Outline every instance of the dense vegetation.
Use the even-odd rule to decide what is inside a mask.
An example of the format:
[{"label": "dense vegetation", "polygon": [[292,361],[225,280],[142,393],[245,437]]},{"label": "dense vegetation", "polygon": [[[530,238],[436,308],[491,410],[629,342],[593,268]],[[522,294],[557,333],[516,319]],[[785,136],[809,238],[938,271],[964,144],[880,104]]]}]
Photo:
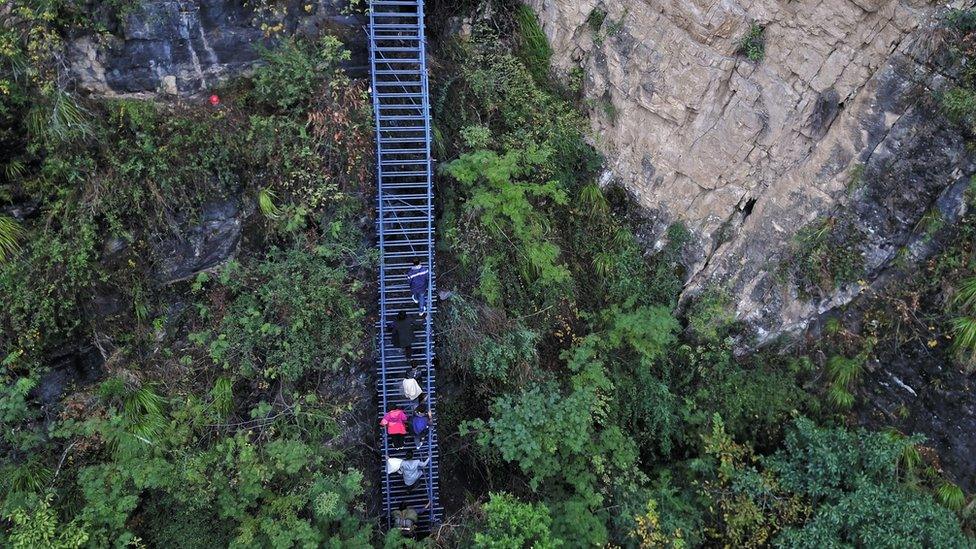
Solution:
[{"label": "dense vegetation", "polygon": [[[442,541],[493,547],[606,545],[677,546],[700,545],[818,547],[849,546],[969,546],[973,542],[961,529],[965,495],[954,492],[922,455],[923,439],[846,427],[845,414],[854,404],[858,383],[878,336],[852,334],[838,324],[807,352],[774,347],[747,357],[733,357],[733,347],[750,337],[731,321],[726,290],[716,287],[679,309],[683,254],[693,242],[680,224],[670,227],[658,252],[648,256],[632,231],[637,213],[623,190],[596,186],[601,161],[586,142],[587,122],[577,114],[578,90],[548,72],[548,47],[538,43],[538,24],[527,9],[503,9],[512,19],[482,19],[468,39],[450,38],[440,45],[447,68],[436,86],[435,119],[443,163],[439,194],[443,209],[440,225],[448,281],[458,293],[442,316],[441,356],[456,392],[448,397],[442,381],[441,428],[458,426],[459,474],[482,479],[464,484],[470,495],[489,492]],[[831,242],[838,230],[829,221],[798,236],[796,258],[783,274],[811,295],[860,276],[856,256],[839,254]]]},{"label": "dense vegetation", "polygon": [[[5,204],[19,204],[21,220],[3,216],[4,260],[0,266],[0,290],[6,303],[0,319],[2,496],[0,545],[17,547],[138,546],[282,546],[365,545],[378,536],[364,508],[369,484],[343,436],[363,436],[340,429],[366,402],[337,382],[369,360],[365,312],[375,260],[363,227],[372,171],[370,106],[364,85],[346,78],[337,65],[349,55],[334,37],[283,42],[252,77],[223,90],[219,107],[128,101],[84,101],[70,93],[57,70],[63,35],[85,22],[86,12],[69,2],[24,2],[3,29],[2,128],[4,177],[0,195]],[[247,216],[237,258],[206,274],[159,284],[159,270],[168,242],[178,241],[214,203],[230,199]],[[58,384],[49,365],[53,356],[86,354],[104,363],[94,384]],[[67,392],[42,399],[43,391]]]},{"label": "dense vegetation", "polygon": [[[369,232],[372,167],[371,119],[366,87],[338,68],[349,55],[334,36],[282,40],[252,76],[221,88],[219,106],[78,98],[59,70],[64,37],[96,20],[82,3],[48,0],[19,2],[0,33],[0,290],[5,306],[0,315],[0,545],[21,547],[413,545],[376,527],[372,402],[368,401],[375,257]],[[657,252],[634,234],[641,215],[623,190],[595,184],[603,161],[589,144],[577,89],[550,74],[548,45],[531,10],[501,4],[483,16],[475,1],[432,6],[435,30],[446,15],[476,15],[473,35],[437,37],[438,72],[432,85],[438,173],[440,286],[455,291],[438,316],[442,490],[451,517],[429,544],[502,548],[576,546],[972,546],[972,502],[940,474],[920,437],[854,427],[848,422],[865,363],[887,331],[851,333],[838,323],[805,351],[776,347],[743,358],[732,349],[749,337],[732,321],[727,290],[716,287],[679,308],[685,254],[694,239],[682,225],[669,227]],[[234,258],[192,276],[162,280],[169,247],[226,200],[236,204],[244,226]],[[786,272],[814,294],[856,275],[859,265],[830,256],[832,227],[828,222],[797,239],[804,268]],[[971,230],[943,255],[935,279],[959,285],[974,273]],[[971,289],[937,325],[965,330],[974,308]],[[589,22],[594,32],[612,34],[605,14]],[[90,362],[98,364],[92,380],[79,372]]]}]

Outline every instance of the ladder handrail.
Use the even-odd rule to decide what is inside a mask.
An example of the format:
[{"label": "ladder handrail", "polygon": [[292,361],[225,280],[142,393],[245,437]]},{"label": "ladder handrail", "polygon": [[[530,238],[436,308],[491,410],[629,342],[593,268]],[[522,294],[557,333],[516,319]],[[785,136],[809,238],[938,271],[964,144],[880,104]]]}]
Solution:
[{"label": "ladder handrail", "polygon": [[[375,135],[378,159],[381,150],[379,108],[379,98],[376,92],[376,63],[375,48],[373,48],[373,31],[375,20],[373,9],[369,7],[369,25],[368,36],[370,44],[370,71],[373,108],[375,123]],[[380,322],[379,331],[380,343],[379,348],[381,364],[385,364],[386,313],[385,306],[385,300],[381,298],[379,302],[380,312]],[[385,261],[382,253],[379,259],[379,274],[380,296],[385,295]],[[383,165],[377,162],[377,198],[382,201],[383,193],[382,185],[383,177]],[[389,454],[387,433],[385,429],[381,429],[381,433],[384,463]],[[392,514],[389,498],[384,496],[385,512],[389,528]],[[385,391],[381,391],[381,410],[385,413],[387,409],[387,400]],[[389,494],[389,475],[384,475],[384,494]],[[381,250],[384,245],[384,234],[383,230],[378,230],[378,237]],[[385,366],[381,370],[381,382],[386,386]],[[379,216],[382,220],[382,210]]]}]

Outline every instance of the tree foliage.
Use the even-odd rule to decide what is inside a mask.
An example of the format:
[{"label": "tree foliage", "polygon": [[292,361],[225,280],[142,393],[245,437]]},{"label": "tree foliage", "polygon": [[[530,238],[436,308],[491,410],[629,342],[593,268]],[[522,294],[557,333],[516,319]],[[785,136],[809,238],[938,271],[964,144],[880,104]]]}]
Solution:
[{"label": "tree foliage", "polygon": [[493,493],[483,508],[485,515],[485,527],[474,535],[474,546],[490,549],[519,549],[524,547],[553,548],[563,546],[564,542],[552,534],[551,529],[552,519],[548,510],[544,505],[525,503],[506,493]]}]

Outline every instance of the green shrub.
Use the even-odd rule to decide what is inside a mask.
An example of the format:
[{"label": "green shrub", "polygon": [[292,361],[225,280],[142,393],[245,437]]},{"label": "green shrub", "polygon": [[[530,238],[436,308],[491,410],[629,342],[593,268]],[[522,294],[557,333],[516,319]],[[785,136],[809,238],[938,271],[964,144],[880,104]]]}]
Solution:
[{"label": "green shrub", "polygon": [[967,33],[976,32],[976,10],[970,9],[951,9],[946,16],[946,20],[949,26],[960,32]]},{"label": "green shrub", "polygon": [[506,380],[520,373],[533,369],[538,360],[536,346],[539,339],[538,334],[524,327],[518,327],[496,338],[485,339],[475,350],[471,362],[471,367],[476,376],[484,380]]},{"label": "green shrub", "polygon": [[474,543],[476,547],[495,549],[516,549],[529,546],[540,549],[564,546],[563,540],[553,536],[551,531],[552,519],[548,510],[544,505],[521,502],[513,496],[503,493],[490,493],[490,499],[483,507],[485,514],[485,527],[474,535]]},{"label": "green shrub", "polygon": [[602,28],[608,14],[602,9],[598,8],[594,8],[587,17],[587,23],[591,31],[598,33]]},{"label": "green shrub", "polygon": [[755,23],[753,23],[746,34],[740,41],[738,46],[737,53],[746,57],[753,62],[759,62],[763,60],[765,52],[765,40],[764,35],[765,27]]},{"label": "green shrub", "polygon": [[466,211],[477,216],[484,230],[499,240],[518,243],[512,258],[517,272],[508,271],[503,278],[510,279],[517,273],[527,282],[537,282],[553,294],[555,289],[564,288],[570,276],[567,268],[558,262],[560,248],[549,239],[550,227],[541,207],[550,202],[558,206],[567,203],[567,196],[556,181],[538,182],[539,172],[549,159],[549,151],[535,147],[522,151],[511,151],[502,156],[492,151],[482,150],[465,154],[443,166],[444,171],[463,185],[469,196],[464,205]]},{"label": "green shrub", "polygon": [[735,316],[731,308],[731,297],[727,291],[715,288],[706,291],[695,299],[690,308],[687,316],[689,328],[700,341],[713,342],[718,342],[725,337],[735,320]]},{"label": "green shrub", "polygon": [[964,124],[971,130],[976,128],[976,90],[969,89],[961,86],[951,88],[939,96],[939,100],[943,111],[949,119],[957,123]]},{"label": "green shrub", "polygon": [[793,247],[789,258],[781,265],[780,269],[791,275],[803,296],[820,296],[843,284],[854,282],[864,273],[864,258],[860,249],[864,236],[850,221],[833,217],[829,217],[811,223],[799,230],[794,238]]},{"label": "green shrub", "polygon": [[296,380],[312,368],[324,368],[333,372],[351,361],[363,357],[364,312],[353,297],[362,284],[351,279],[348,271],[328,261],[330,252],[326,247],[317,248],[311,253],[297,247],[287,250],[273,249],[264,260],[238,268],[233,264],[225,268],[222,283],[231,293],[232,300],[215,333],[207,339],[209,354],[215,363],[250,376],[258,375],[274,379]]},{"label": "green shrub", "polygon": [[51,505],[52,498],[49,496],[36,502],[32,508],[19,508],[5,514],[4,519],[10,522],[11,526],[6,542],[14,549],[32,549],[38,547],[44,547],[50,549],[73,549],[84,547],[89,540],[89,535],[82,526],[76,520],[64,525],[59,519],[58,513]]},{"label": "green shrub", "polygon": [[327,82],[334,86],[349,85],[349,80],[341,76],[339,64],[350,59],[351,55],[336,37],[324,34],[317,42],[306,39],[286,39],[273,49],[263,49],[262,54],[265,64],[257,69],[253,75],[254,97],[259,103],[287,111],[300,109],[308,106],[315,93],[320,92],[323,84]]},{"label": "green shrub", "polygon": [[28,358],[61,343],[75,334],[82,324],[81,306],[98,275],[96,259],[96,229],[91,220],[82,218],[77,226],[67,227],[62,231],[51,229],[29,233],[30,244],[28,250],[14,261],[0,263],[0,292],[5,298],[5,312],[0,318],[0,332],[4,337],[0,339],[0,355],[6,356],[11,353],[26,353]]},{"label": "green shrub", "polygon": [[893,437],[886,433],[873,433],[865,430],[849,431],[839,428],[830,429],[820,428],[808,419],[798,419],[786,438],[784,448],[765,460],[766,467],[777,474],[780,484],[785,490],[803,495],[815,503],[823,501],[836,501],[843,496],[862,487],[892,483],[896,478],[896,467],[905,447],[917,443],[917,438]]},{"label": "green shrub", "polygon": [[527,5],[520,5],[515,12],[515,16],[518,26],[521,40],[518,52],[521,59],[530,72],[537,83],[544,85],[548,82],[549,76],[550,61],[552,50],[536,16],[535,12]]},{"label": "green shrub", "polygon": [[884,485],[866,486],[840,498],[836,503],[819,508],[810,521],[801,527],[787,529],[775,541],[775,545],[782,547],[818,549],[824,547],[946,547],[961,548],[971,546],[971,539],[966,536],[959,527],[959,523],[951,512],[938,506],[927,497],[896,486]]}]

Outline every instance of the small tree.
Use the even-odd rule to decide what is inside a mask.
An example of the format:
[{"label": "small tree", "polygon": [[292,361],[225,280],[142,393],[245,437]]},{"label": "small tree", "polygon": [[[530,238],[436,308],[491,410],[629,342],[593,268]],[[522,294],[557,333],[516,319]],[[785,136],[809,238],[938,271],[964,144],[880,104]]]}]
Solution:
[{"label": "small tree", "polygon": [[526,547],[532,547],[536,549],[549,549],[562,546],[564,542],[551,533],[552,520],[548,508],[541,504],[524,503],[511,495],[504,493],[491,493],[489,502],[484,505],[486,524],[481,532],[476,533],[474,541],[477,547],[495,549],[520,549]]}]

